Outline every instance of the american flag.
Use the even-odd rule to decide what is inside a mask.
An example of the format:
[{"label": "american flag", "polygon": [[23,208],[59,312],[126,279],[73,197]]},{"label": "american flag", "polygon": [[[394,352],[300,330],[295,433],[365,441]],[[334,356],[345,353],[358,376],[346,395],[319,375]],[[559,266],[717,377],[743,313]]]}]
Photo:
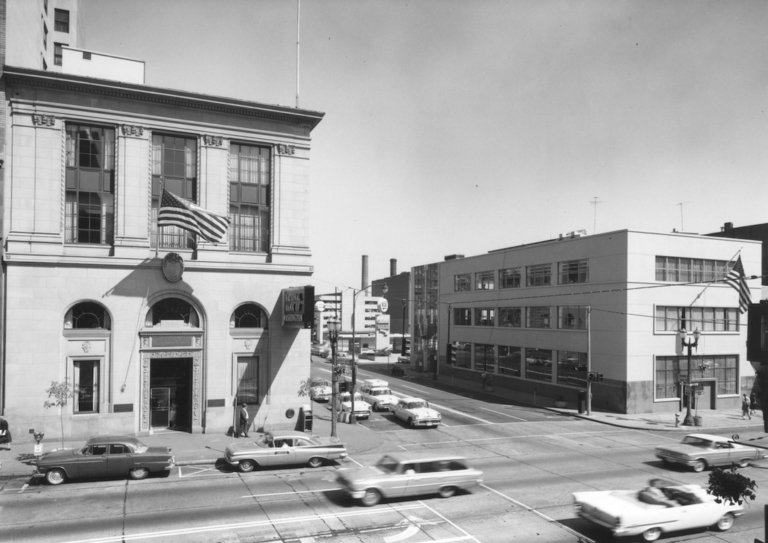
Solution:
[{"label": "american flag", "polygon": [[747,285],[743,266],[740,255],[733,268],[726,274],[725,282],[737,291],[739,295],[739,307],[740,313],[746,312],[751,301],[751,297],[749,289]]},{"label": "american flag", "polygon": [[169,226],[175,226],[195,233],[207,241],[214,243],[222,242],[228,230],[229,219],[225,217],[204,209],[192,203],[182,199],[164,189],[163,190],[157,221],[158,227]]}]

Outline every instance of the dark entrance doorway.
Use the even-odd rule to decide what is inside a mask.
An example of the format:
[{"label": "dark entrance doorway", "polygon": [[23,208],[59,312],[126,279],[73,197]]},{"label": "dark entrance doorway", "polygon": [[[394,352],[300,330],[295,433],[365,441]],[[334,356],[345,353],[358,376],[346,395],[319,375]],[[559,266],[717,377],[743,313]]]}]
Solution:
[{"label": "dark entrance doorway", "polygon": [[150,361],[150,393],[151,427],[155,429],[166,428],[183,431],[191,431],[192,395],[192,358],[157,358]]}]

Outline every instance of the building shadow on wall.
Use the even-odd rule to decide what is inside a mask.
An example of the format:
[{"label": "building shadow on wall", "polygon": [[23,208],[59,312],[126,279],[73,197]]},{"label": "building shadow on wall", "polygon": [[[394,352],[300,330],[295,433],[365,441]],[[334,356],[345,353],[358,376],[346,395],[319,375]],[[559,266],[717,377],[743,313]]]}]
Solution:
[{"label": "building shadow on wall", "polygon": [[191,294],[194,289],[182,279],[172,283],[164,276],[162,265],[163,260],[158,258],[145,259],[131,270],[127,275],[111,288],[102,295],[102,298],[113,296],[132,297],[146,298],[150,292],[155,292],[171,285],[176,289]]}]

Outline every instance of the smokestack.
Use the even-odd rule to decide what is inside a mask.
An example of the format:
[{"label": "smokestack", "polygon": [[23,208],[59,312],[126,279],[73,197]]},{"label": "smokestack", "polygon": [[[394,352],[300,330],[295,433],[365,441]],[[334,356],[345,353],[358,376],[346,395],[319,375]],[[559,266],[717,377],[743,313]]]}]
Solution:
[{"label": "smokestack", "polygon": [[[362,255],[362,280],[361,289],[365,289],[368,285],[368,255]],[[367,292],[365,296],[368,296]]]},{"label": "smokestack", "polygon": [[390,258],[390,276],[394,276],[397,275],[397,259],[392,258],[391,260]]}]

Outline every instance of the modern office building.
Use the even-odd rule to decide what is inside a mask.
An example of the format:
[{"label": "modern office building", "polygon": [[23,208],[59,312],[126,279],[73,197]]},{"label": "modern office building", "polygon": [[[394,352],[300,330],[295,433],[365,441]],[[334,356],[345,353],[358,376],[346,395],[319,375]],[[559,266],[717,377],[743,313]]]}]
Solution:
[{"label": "modern office building", "polygon": [[[623,230],[588,236],[572,236],[492,251],[487,254],[464,258],[454,256],[442,262],[412,268],[414,316],[411,332],[414,337],[411,363],[414,369],[478,380],[483,371],[493,375],[493,386],[566,401],[575,406],[579,392],[586,388],[588,371],[602,374],[603,380],[592,384],[592,408],[623,413],[676,412],[684,406],[683,385],[689,380],[698,383],[700,408],[737,409],[741,392],[750,392],[755,374],[746,357],[746,315],[740,315],[738,291],[722,281],[739,254],[747,276],[759,274],[762,267],[761,243],[695,235],[654,233]],[[688,369],[688,353],[678,332],[682,329],[701,332]],[[760,298],[760,281],[747,281],[753,302]],[[447,343],[453,345],[453,360],[446,360]]]},{"label": "modern office building", "polygon": [[[16,428],[15,437],[22,438],[32,429],[54,436],[82,437],[110,433],[145,434],[170,428],[192,432],[224,432],[233,425],[236,403],[247,402],[255,429],[296,427],[298,409],[307,400],[299,395],[302,380],[308,378],[312,298],[308,213],[310,134],[324,116],[320,112],[156,87],[112,77],[125,68],[125,59],[103,55],[98,58],[105,77],[84,74],[79,62],[56,72],[43,66],[4,66],[5,148],[2,193],[3,344],[0,365],[0,407]],[[184,214],[204,221],[208,211],[230,219],[226,234],[215,243],[175,226],[158,226],[158,210],[168,205],[163,190],[194,203]],[[66,384],[71,392],[64,410],[43,407],[52,384]],[[57,10],[66,2],[29,1],[39,9]]]},{"label": "modern office building", "polygon": [[762,299],[768,298],[768,223],[754,225],[750,225],[737,227],[731,222],[725,222],[720,232],[706,234],[709,236],[725,238],[753,240],[762,242],[762,269],[759,271],[762,276]]}]

